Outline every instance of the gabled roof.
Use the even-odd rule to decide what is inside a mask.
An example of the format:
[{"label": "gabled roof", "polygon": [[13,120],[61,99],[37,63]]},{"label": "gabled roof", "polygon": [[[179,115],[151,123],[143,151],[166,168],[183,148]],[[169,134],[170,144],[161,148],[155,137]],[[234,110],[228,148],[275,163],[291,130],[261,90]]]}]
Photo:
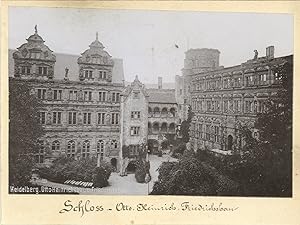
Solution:
[{"label": "gabled roof", "polygon": [[149,103],[167,103],[176,104],[175,91],[174,89],[148,89],[146,90],[149,95]]},{"label": "gabled roof", "polygon": [[[77,59],[81,56],[77,55],[74,55],[61,53],[54,53],[55,57],[56,55],[56,60],[54,68],[54,78],[57,79],[63,79],[65,74],[65,68],[67,67],[69,70],[68,76],[70,80],[75,81],[79,81],[79,67],[77,63]],[[124,79],[123,63],[123,59],[119,59],[113,58],[114,64],[113,70],[112,73],[112,83],[122,83]],[[8,58],[9,56],[9,62],[8,60],[9,68],[9,76],[13,76],[14,71],[14,67],[13,52],[16,50],[9,49]]]}]

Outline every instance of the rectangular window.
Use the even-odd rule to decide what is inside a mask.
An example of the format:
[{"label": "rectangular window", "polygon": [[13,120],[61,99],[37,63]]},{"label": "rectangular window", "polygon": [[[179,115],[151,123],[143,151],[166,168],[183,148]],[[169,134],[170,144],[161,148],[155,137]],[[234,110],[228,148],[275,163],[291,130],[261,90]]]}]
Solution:
[{"label": "rectangular window", "polygon": [[88,125],[92,124],[91,123],[91,113],[83,113],[83,124]]},{"label": "rectangular window", "polygon": [[40,124],[46,124],[46,112],[39,112],[38,115],[39,120]]},{"label": "rectangular window", "polygon": [[23,75],[30,74],[30,68],[31,70],[30,66],[22,66],[21,68],[21,72]]},{"label": "rectangular window", "polygon": [[38,66],[38,74],[41,75],[47,75],[48,73],[48,69],[49,68],[40,66],[39,68]]},{"label": "rectangular window", "polygon": [[209,125],[206,125],[206,140],[210,140],[210,129]]},{"label": "rectangular window", "polygon": [[40,99],[46,99],[46,89],[37,89],[37,97]]},{"label": "rectangular window", "polygon": [[77,91],[73,90],[70,90],[69,93],[69,100],[78,100],[77,97]]},{"label": "rectangular window", "polygon": [[134,119],[140,119],[140,111],[132,111],[131,114],[131,118]]},{"label": "rectangular window", "polygon": [[119,113],[112,113],[111,120],[111,124],[114,125],[118,125],[119,123]]},{"label": "rectangular window", "polygon": [[112,95],[112,102],[119,102],[120,100],[120,93],[117,93],[113,92]]},{"label": "rectangular window", "polygon": [[217,126],[215,126],[215,142],[217,142],[218,144],[219,140],[219,127]]},{"label": "rectangular window", "polygon": [[92,101],[92,92],[90,91],[84,91],[84,100],[87,101]]},{"label": "rectangular window", "polygon": [[131,127],[130,131],[130,135],[133,136],[138,136],[139,135],[140,127]]},{"label": "rectangular window", "polygon": [[69,113],[68,117],[69,115],[68,122],[71,126],[72,125],[76,124],[77,122],[77,113],[75,112],[69,112]]},{"label": "rectangular window", "polygon": [[54,90],[53,93],[53,99],[56,100],[62,100],[62,90]]},{"label": "rectangular window", "polygon": [[53,124],[61,124],[61,122],[62,112],[53,112]]},{"label": "rectangular window", "polygon": [[225,100],[224,103],[224,112],[228,112],[228,100]]},{"label": "rectangular window", "polygon": [[102,91],[100,92],[99,93],[99,101],[101,102],[105,102],[106,100],[106,92]]},{"label": "rectangular window", "polygon": [[105,124],[105,113],[98,113],[98,116],[97,123],[103,125]]}]

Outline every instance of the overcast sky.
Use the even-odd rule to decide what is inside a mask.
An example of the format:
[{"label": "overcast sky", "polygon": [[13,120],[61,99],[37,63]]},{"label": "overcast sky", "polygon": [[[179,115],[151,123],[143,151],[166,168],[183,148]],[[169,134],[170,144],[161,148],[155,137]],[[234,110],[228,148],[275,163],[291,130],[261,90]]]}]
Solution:
[{"label": "overcast sky", "polygon": [[[265,48],[270,45],[275,45],[275,56],[281,56],[293,53],[293,15],[285,14],[228,13],[180,12],[170,11],[111,10],[55,8],[11,7],[9,11],[9,48],[15,49],[25,42],[28,37],[34,33],[34,25],[38,24],[38,32],[53,52],[74,54],[78,55],[87,49],[89,44],[95,40],[95,32],[99,31],[99,39],[113,58],[123,58],[125,79],[131,82],[137,74],[144,83],[157,83],[157,76],[163,76],[163,82],[174,82],[174,75],[180,74],[183,66],[184,52],[189,48],[215,48],[220,50],[220,65],[233,66],[254,57],[253,49],[257,49],[260,57],[265,55]],[[179,45],[177,49],[174,44]]]}]

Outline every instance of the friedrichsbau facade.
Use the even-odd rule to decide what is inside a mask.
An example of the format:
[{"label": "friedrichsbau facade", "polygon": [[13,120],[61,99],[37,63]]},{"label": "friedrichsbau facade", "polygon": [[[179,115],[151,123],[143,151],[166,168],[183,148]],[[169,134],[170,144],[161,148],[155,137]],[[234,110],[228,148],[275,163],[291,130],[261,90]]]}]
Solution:
[{"label": "friedrichsbau facade", "polygon": [[147,89],[137,78],[126,88],[123,73],[122,60],[112,58],[98,39],[97,33],[96,38],[80,56],[61,54],[55,54],[44,42],[43,38],[39,35],[36,26],[35,33],[28,38],[26,43],[22,44],[16,51],[10,52],[10,82],[20,82],[29,85],[34,95],[43,102],[38,114],[40,122],[45,131],[44,137],[38,141],[40,147],[35,156],[36,163],[40,165],[46,165],[62,154],[76,158],[97,156],[99,160],[107,160],[119,171],[122,157],[122,145],[129,146],[131,160],[137,156],[142,144],[146,144],[151,141],[151,150],[154,154],[161,149],[161,142],[157,141],[158,137],[164,134],[175,134],[175,129],[178,125],[177,106],[174,89],[162,89],[162,82],[160,77],[158,88]]}]

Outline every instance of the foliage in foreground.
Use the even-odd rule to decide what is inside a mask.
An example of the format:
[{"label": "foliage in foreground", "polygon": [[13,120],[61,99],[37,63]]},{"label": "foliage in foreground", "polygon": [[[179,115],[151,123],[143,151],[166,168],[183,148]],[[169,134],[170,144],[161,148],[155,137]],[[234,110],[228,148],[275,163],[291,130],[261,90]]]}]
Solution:
[{"label": "foliage in foreground", "polygon": [[34,153],[38,150],[37,139],[41,138],[43,134],[43,129],[38,120],[38,108],[40,107],[40,103],[34,95],[30,94],[30,88],[24,82],[20,83],[16,81],[10,80],[9,87],[9,184],[12,185],[21,186],[28,185],[31,178],[33,166],[34,165],[33,158]]},{"label": "foliage in foreground", "polygon": [[88,182],[92,182],[95,187],[103,187],[108,186],[108,180],[110,176],[112,171],[112,167],[109,163],[102,161],[100,167],[97,167],[97,158],[84,158],[76,160],[65,156],[62,156],[54,160],[52,165],[48,168],[41,168],[39,171],[40,176],[50,181],[61,183],[67,180],[72,180]]},{"label": "foliage in foreground", "polygon": [[153,191],[150,193],[153,195],[197,195],[202,196],[225,195],[229,195],[232,193],[239,193],[239,188],[237,184],[231,180],[226,177],[221,175],[213,168],[203,163],[196,158],[194,153],[190,151],[186,150],[183,156],[179,160],[178,162],[164,162],[159,169],[159,174],[158,181],[154,183]]}]

